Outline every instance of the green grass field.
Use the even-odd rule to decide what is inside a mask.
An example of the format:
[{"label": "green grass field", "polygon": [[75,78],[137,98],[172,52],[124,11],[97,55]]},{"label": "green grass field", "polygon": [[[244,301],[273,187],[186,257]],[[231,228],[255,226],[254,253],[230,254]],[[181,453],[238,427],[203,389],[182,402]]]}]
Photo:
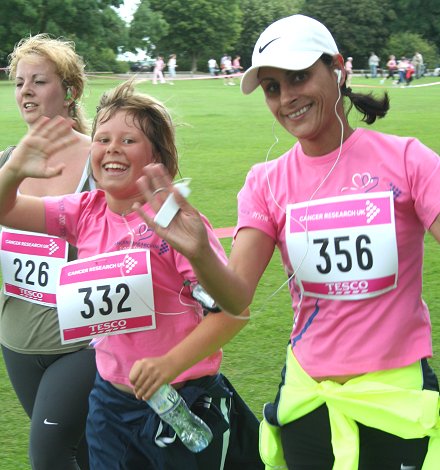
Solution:
[{"label": "green grass field", "polygon": [[[215,227],[232,227],[236,221],[236,196],[251,165],[265,160],[267,152],[274,140],[272,129],[273,118],[266,108],[260,91],[248,96],[242,95],[238,86],[224,86],[221,80],[180,80],[174,86],[164,85],[153,86],[150,81],[139,84],[138,88],[164,101],[171,111],[176,123],[181,175],[192,178],[190,201],[207,216]],[[259,417],[264,403],[274,398],[292,321],[292,315],[287,287],[270,297],[285,280],[279,257],[276,253],[259,286],[252,308],[254,314],[250,324],[225,348],[225,357],[222,369]],[[399,88],[388,87],[391,100],[391,110],[386,118],[374,124],[372,128],[389,133],[414,136],[440,154],[439,124],[440,120],[440,85],[423,87]],[[29,423],[10,386],[1,358],[0,361],[0,470],[29,469],[27,450]],[[439,246],[427,234],[424,281],[424,297],[431,310],[434,348],[438,355],[440,349],[440,295],[438,286],[440,267]],[[15,105],[13,84],[0,81],[0,101],[3,111],[0,115],[0,149],[17,142],[26,130]],[[100,94],[120,82],[110,77],[90,80],[84,101],[88,114],[93,117]],[[269,159],[277,157],[293,144],[294,140],[276,124],[274,130],[279,142],[270,154]],[[368,86],[379,93],[383,90],[378,81],[354,77],[353,85],[366,86],[355,90],[368,91]],[[362,126],[354,109],[350,115],[353,126]],[[440,374],[440,359],[433,357],[432,366]],[[424,78],[414,84],[427,84],[437,80],[433,78]],[[223,244],[228,252],[231,239],[223,239]]]}]

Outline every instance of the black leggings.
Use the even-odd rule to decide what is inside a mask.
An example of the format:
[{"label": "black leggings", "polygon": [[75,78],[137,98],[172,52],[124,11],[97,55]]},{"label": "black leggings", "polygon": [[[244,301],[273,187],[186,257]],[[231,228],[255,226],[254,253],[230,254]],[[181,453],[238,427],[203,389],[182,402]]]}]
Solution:
[{"label": "black leggings", "polygon": [[83,349],[72,353],[52,355],[21,354],[10,350],[2,346],[4,361],[12,384],[20,403],[31,420],[29,451],[30,462],[33,470],[89,470],[88,452],[85,436],[85,428],[88,409],[88,395],[93,385],[96,372],[94,349]]},{"label": "black leggings", "polygon": [[[334,462],[334,457],[331,442],[331,435],[328,411],[326,405],[322,405],[311,413],[282,427],[282,442],[285,458],[289,469],[302,470],[332,470]],[[415,439],[403,439],[376,429],[368,427],[358,423],[360,444],[359,455],[359,470],[400,470],[404,468],[415,470],[420,470],[426,454],[429,438]]]}]

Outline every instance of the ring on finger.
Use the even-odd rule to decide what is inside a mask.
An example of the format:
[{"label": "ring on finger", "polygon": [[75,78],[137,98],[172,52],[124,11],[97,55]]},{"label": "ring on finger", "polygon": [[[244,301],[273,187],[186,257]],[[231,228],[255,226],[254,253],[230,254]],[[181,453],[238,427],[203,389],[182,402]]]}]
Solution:
[{"label": "ring on finger", "polygon": [[166,191],[166,188],[164,187],[161,187],[157,188],[154,192],[153,190],[152,196],[154,196],[159,193],[163,191]]}]

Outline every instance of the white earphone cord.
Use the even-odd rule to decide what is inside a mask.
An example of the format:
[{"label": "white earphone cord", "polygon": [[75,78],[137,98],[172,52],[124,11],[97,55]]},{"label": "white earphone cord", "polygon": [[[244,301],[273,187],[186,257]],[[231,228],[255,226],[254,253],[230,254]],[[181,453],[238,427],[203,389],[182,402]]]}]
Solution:
[{"label": "white earphone cord", "polygon": [[[261,312],[269,301],[287,284],[293,279],[301,267],[307,257],[309,244],[308,229],[308,215],[309,203],[313,200],[317,193],[331,175],[340,159],[342,152],[344,133],[344,124],[338,113],[337,108],[342,96],[339,84],[340,80],[340,75],[338,75],[337,83],[338,91],[338,97],[334,106],[334,111],[340,125],[341,129],[339,148],[337,158],[327,174],[312,194],[307,203],[305,217],[305,227],[301,222],[294,218],[293,220],[301,226],[304,230],[306,235],[307,247],[305,252],[298,266],[288,278],[285,282],[284,282],[264,301],[262,306],[253,314],[253,316]],[[267,169],[267,164],[270,153],[274,147],[278,144],[279,140],[275,133],[275,125],[276,121],[274,119],[272,127],[272,132],[275,140],[268,149],[265,160],[266,179],[268,186],[269,192],[274,202],[280,210],[286,213],[286,209],[281,206],[275,198],[270,182]],[[296,317],[300,311],[303,295],[302,285],[300,285],[301,291],[300,298],[300,302],[298,303]]]}]

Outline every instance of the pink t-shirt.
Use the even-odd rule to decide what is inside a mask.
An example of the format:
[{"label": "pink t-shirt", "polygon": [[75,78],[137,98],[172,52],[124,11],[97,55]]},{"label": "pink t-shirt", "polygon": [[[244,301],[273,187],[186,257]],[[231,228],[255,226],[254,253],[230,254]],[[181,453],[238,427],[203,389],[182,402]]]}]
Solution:
[{"label": "pink t-shirt", "polygon": [[390,59],[387,63],[387,67],[391,70],[395,70],[397,67],[397,63],[395,59]]},{"label": "pink t-shirt", "polygon": [[[89,257],[99,254],[132,248],[137,249],[142,248],[150,250],[155,309],[156,313],[156,329],[108,336],[99,339],[95,346],[98,371],[104,379],[112,382],[131,385],[128,378],[129,372],[134,362],[144,357],[156,357],[164,354],[184,338],[201,322],[203,317],[200,305],[191,298],[189,287],[184,287],[184,281],[195,282],[196,278],[189,261],[156,235],[135,212],[130,214],[124,218],[108,209],[103,190],[96,190],[79,194],[45,198],[47,232],[63,238],[78,248],[78,259]],[[179,382],[217,373],[221,363],[222,351],[218,350],[178,376],[174,382]],[[226,262],[224,251],[207,219],[203,218],[209,234],[211,244],[220,258]],[[152,216],[151,210],[147,205],[143,208]]]},{"label": "pink t-shirt", "polygon": [[[330,197],[380,192],[393,192],[396,233],[392,235],[397,241],[398,267],[397,288],[375,297],[359,300],[337,300],[305,296],[300,304],[300,292],[296,282],[289,282],[295,318],[291,339],[294,353],[303,368],[312,376],[356,374],[405,366],[418,360],[432,355],[430,318],[427,307],[421,298],[424,234],[440,212],[440,199],[438,195],[440,184],[440,158],[416,139],[392,136],[365,129],[357,129],[343,145],[340,160],[325,182],[313,197],[313,201]],[[245,184],[238,196],[238,221],[236,232],[244,227],[252,227],[262,231],[273,239],[281,252],[283,263],[288,274],[293,273],[286,242],[286,205],[308,201],[326,176],[337,158],[338,150],[322,157],[307,157],[298,142],[292,149],[276,160],[255,165],[248,174]]]},{"label": "pink t-shirt", "polygon": [[157,59],[155,63],[155,66],[154,70],[159,72],[163,70],[165,66],[165,64],[163,60],[161,59]]}]

